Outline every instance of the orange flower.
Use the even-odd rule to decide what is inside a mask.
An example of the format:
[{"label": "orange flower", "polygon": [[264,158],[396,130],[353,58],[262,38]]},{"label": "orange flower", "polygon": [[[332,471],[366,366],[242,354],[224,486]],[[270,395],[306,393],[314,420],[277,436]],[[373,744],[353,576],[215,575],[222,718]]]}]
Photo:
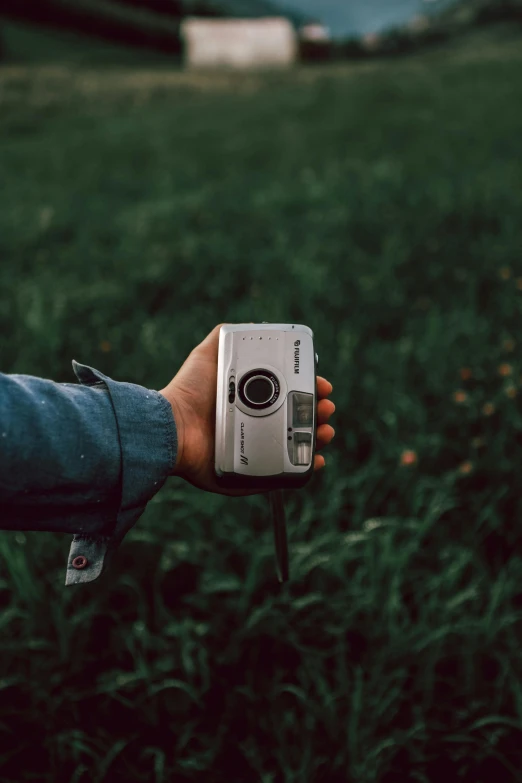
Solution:
[{"label": "orange flower", "polygon": [[453,393],[453,398],[456,403],[461,404],[467,401],[468,397],[467,393],[463,390],[458,390]]},{"label": "orange flower", "polygon": [[483,415],[490,416],[495,412],[495,406],[490,402],[486,402],[482,408]]},{"label": "orange flower", "polygon": [[472,472],[473,468],[473,463],[472,465],[471,461],[468,460],[464,462],[459,466],[458,470],[461,475],[468,475]]},{"label": "orange flower", "polygon": [[509,338],[503,341],[503,349],[508,352],[511,352],[515,350],[516,345],[515,341],[511,338]]},{"label": "orange flower", "polygon": [[511,375],[512,373],[512,367],[511,365],[507,363],[502,363],[498,368],[498,372],[502,377],[506,377]]},{"label": "orange flower", "polygon": [[518,278],[516,282],[517,288],[520,290],[522,290],[522,277],[520,278]]},{"label": "orange flower", "polygon": [[401,456],[400,463],[403,466],[410,466],[416,463],[418,458],[416,452],[412,450],[404,450]]},{"label": "orange flower", "polygon": [[471,368],[467,367],[463,367],[460,371],[460,375],[462,380],[469,380],[472,376],[472,372]]},{"label": "orange flower", "polygon": [[508,397],[512,399],[516,397],[518,392],[514,384],[510,384],[506,386],[505,392]]},{"label": "orange flower", "polygon": [[499,274],[502,280],[507,280],[510,278],[511,274],[511,269],[508,267],[503,267],[499,270]]},{"label": "orange flower", "polygon": [[104,340],[100,343],[100,347],[101,351],[106,353],[111,351],[111,347],[112,347],[110,342],[106,340]]}]

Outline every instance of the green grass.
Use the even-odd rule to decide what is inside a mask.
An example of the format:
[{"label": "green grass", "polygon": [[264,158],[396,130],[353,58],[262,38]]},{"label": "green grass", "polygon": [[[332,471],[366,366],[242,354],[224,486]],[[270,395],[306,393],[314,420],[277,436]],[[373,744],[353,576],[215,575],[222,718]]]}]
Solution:
[{"label": "green grass", "polygon": [[[272,538],[265,498],[232,499],[206,495],[175,479],[169,481],[125,540],[104,580],[78,589],[63,586],[70,537],[44,533],[0,534],[0,781],[95,783],[103,781],[307,783],[522,780],[522,557],[520,479],[522,460],[521,358],[522,58],[461,58],[457,53],[368,66],[341,66],[286,74],[193,76],[161,70],[9,69],[0,72],[0,369],[72,382],[71,359],[93,365],[116,379],[162,388],[192,348],[219,321],[283,320],[308,323],[315,331],[321,371],[334,385],[336,439],[326,455],[327,468],[303,492],[287,494],[292,580],[280,590],[275,580]],[[404,449],[417,452],[416,465],[401,466]],[[458,388],[468,393],[461,405],[452,398]],[[460,379],[463,367],[472,368],[471,380]],[[501,364],[510,364],[511,376],[499,375]]]}]

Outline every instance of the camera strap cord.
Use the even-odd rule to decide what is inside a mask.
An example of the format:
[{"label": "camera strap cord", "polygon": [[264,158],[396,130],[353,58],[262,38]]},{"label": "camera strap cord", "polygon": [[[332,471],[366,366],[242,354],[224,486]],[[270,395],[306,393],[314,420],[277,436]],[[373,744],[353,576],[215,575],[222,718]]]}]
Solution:
[{"label": "camera strap cord", "polygon": [[278,580],[281,584],[289,580],[289,566],[287,536],[284,503],[282,490],[273,490],[268,493],[274,530],[274,534],[276,561],[276,569]]}]

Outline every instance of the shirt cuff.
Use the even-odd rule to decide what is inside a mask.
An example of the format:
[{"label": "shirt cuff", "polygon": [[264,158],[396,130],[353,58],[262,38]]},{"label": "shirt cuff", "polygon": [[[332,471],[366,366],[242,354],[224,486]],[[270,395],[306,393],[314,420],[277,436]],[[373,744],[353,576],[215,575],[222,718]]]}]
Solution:
[{"label": "shirt cuff", "polygon": [[[94,537],[96,543],[96,556],[91,559],[82,554],[82,550],[93,545],[93,536],[75,536],[71,549],[67,570],[66,584],[71,584],[91,581],[97,578],[103,570],[106,554],[115,550],[125,535],[142,514],[148,502],[159,490],[171,474],[177,458],[177,433],[171,405],[159,392],[131,383],[115,381],[97,370],[73,361],[73,368],[77,378],[84,385],[102,385],[108,390],[116,418],[121,451],[121,500],[113,533],[107,537]],[[88,563],[87,567],[78,568],[78,557],[85,557]]]}]

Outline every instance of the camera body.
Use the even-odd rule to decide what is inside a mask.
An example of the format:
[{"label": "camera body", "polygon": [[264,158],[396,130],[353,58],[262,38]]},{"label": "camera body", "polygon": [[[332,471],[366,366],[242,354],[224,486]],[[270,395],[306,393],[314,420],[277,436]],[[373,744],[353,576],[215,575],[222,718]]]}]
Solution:
[{"label": "camera body", "polygon": [[215,456],[215,471],[218,482],[225,487],[280,489],[304,486],[312,476],[316,443],[316,357],[313,334],[309,327],[297,324],[247,324],[227,324],[221,327],[219,341],[216,409]]}]

